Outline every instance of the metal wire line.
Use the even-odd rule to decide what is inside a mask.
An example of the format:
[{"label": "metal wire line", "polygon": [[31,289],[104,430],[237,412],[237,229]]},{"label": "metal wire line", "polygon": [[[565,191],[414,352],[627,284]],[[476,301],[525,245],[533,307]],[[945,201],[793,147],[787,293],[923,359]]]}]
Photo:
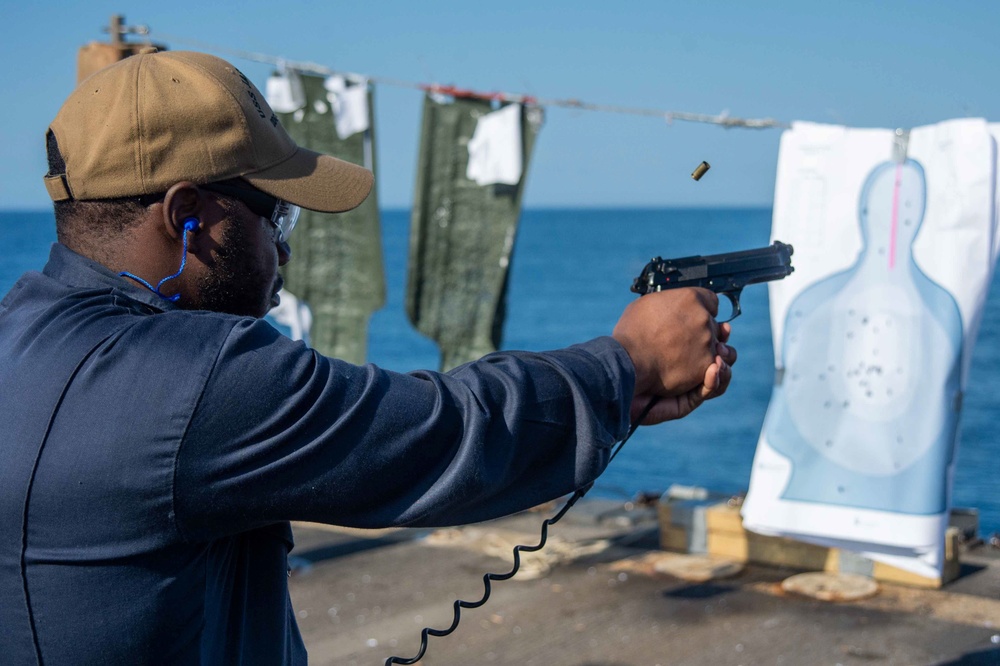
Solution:
[{"label": "metal wire line", "polygon": [[[312,62],[294,61],[277,56],[256,52],[213,45],[202,41],[160,33],[156,33],[157,39],[215,52],[246,60],[268,64],[301,72],[327,76],[340,75],[356,79],[364,79],[380,85],[407,88],[457,97],[485,99],[598,112],[662,118],[668,122],[679,121],[713,124],[728,128],[766,129],[791,127],[790,123],[772,118],[743,118],[731,116],[726,112],[718,114],[707,114],[585,102],[578,99],[542,98],[524,94],[504,92],[482,92],[459,88],[449,85],[417,83],[398,79],[354,73],[335,69]],[[134,30],[148,40],[152,31],[148,29]]]}]

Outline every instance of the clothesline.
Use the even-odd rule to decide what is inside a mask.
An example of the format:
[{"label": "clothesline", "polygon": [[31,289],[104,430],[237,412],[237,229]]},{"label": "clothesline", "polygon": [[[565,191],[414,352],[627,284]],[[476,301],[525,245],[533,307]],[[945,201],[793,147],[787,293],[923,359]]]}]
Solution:
[{"label": "clothesline", "polygon": [[[409,88],[453,97],[483,99],[591,111],[663,118],[669,123],[680,121],[714,124],[728,128],[735,127],[756,129],[789,128],[789,123],[771,118],[742,118],[731,116],[726,111],[716,115],[584,102],[578,99],[553,99],[508,92],[481,92],[448,85],[417,83],[403,80],[339,71],[316,63],[292,61],[281,57],[255,52],[218,46],[197,40],[157,33],[156,38],[243,59],[272,65],[301,72],[327,76],[338,75],[367,80],[380,85]],[[142,33],[146,38],[153,31],[147,30]]]}]

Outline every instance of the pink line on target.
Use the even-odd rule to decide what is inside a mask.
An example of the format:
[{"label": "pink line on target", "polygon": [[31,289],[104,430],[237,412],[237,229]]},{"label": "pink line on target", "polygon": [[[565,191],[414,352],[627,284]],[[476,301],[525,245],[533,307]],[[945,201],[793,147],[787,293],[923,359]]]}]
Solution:
[{"label": "pink line on target", "polygon": [[889,258],[889,270],[894,269],[896,250],[896,246],[898,223],[899,201],[902,167],[901,163],[897,165],[896,170],[894,192],[892,208],[890,245]]}]

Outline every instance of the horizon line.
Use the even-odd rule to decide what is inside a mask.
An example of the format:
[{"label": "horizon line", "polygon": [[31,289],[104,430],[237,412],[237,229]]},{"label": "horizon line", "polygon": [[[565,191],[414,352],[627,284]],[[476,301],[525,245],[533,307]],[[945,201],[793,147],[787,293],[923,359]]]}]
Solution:
[{"label": "horizon line", "polygon": [[[773,204],[748,203],[744,204],[722,204],[716,205],[694,204],[643,204],[639,205],[617,204],[595,204],[591,205],[569,204],[549,204],[528,206],[522,207],[521,212],[558,210],[563,211],[610,210],[745,210],[750,209],[763,210],[773,208]],[[6,207],[0,206],[0,214],[29,213],[53,213],[52,209],[48,207],[29,208],[25,207]],[[413,206],[391,205],[378,207],[380,212],[411,211]]]}]

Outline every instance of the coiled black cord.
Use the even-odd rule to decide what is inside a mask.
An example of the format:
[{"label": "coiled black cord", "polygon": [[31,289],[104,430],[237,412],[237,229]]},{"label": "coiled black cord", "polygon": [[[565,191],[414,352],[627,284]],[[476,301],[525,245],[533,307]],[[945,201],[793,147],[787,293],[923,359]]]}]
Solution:
[{"label": "coiled black cord", "polygon": [[[447,629],[436,629],[425,626],[421,631],[421,643],[417,654],[411,658],[393,656],[386,658],[385,666],[395,664],[414,665],[424,656],[427,649],[429,636],[442,637],[451,634],[459,625],[462,608],[473,609],[484,605],[491,596],[491,581],[502,581],[514,577],[520,568],[520,551],[535,552],[546,546],[548,527],[558,522],[576,502],[580,499],[593,487],[593,482],[575,491],[556,515],[542,522],[539,543],[533,546],[516,544],[513,549],[513,567],[506,574],[488,573],[483,575],[484,592],[479,600],[471,601],[456,599],[453,605],[453,621]],[[654,397],[647,405],[637,419],[631,426],[626,436],[618,444],[609,459],[608,464],[617,456],[623,446],[632,436],[658,399]]]}]

